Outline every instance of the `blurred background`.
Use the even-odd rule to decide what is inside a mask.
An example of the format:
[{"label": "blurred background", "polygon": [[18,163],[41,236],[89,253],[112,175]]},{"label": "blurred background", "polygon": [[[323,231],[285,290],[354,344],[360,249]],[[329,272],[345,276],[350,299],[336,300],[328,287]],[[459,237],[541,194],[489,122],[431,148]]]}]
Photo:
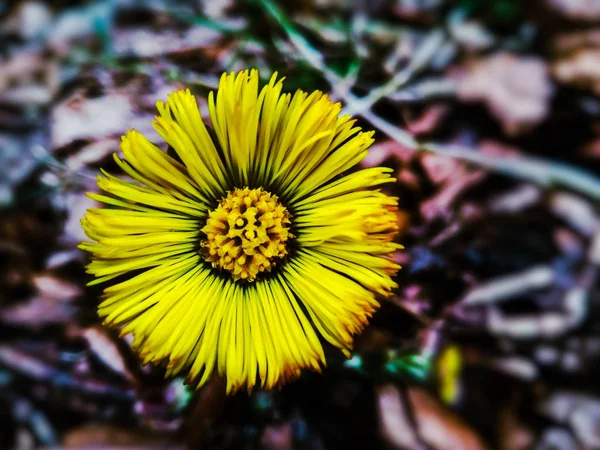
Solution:
[{"label": "blurred background", "polygon": [[[600,6],[599,0],[307,0],[101,1],[0,1],[0,356],[0,449],[66,448],[213,449],[441,449],[560,450],[600,448],[600,296],[598,278],[600,259]],[[405,266],[396,279],[401,287],[382,307],[358,341],[352,360],[332,352],[324,375],[308,374],[282,390],[224,397],[222,380],[216,379],[198,392],[186,388],[180,378],[165,380],[162,368],[142,367],[124,339],[101,327],[95,313],[100,288],[86,288],[85,255],[75,247],[84,237],[78,220],[93,203],[83,193],[97,190],[94,178],[100,167],[116,171],[112,156],[125,129],[135,128],[156,142],[160,141],[151,126],[155,102],[178,88],[190,87],[206,117],[206,93],[216,88],[221,72],[257,67],[266,81],[275,70],[286,77],[285,89],[323,90],[344,104],[364,128],[377,130],[376,142],[363,166],[384,165],[394,168],[398,181],[386,189],[400,198],[401,240],[407,249],[396,257]]]}]

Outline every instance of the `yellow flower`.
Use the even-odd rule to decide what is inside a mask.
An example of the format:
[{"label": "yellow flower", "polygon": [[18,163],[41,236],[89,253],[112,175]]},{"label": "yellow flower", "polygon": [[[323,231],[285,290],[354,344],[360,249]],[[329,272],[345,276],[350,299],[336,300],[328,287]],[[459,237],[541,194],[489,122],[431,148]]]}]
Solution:
[{"label": "yellow flower", "polygon": [[360,332],[379,305],[375,295],[387,296],[396,285],[391,278],[399,268],[389,256],[402,246],[393,242],[397,229],[397,200],[371,187],[392,181],[389,168],[372,168],[346,173],[366,156],[374,132],[362,133],[349,116],[338,117],[341,107],[321,92],[282,94],[282,81],[273,76],[260,91],[257,70],[222,75],[216,95],[209,94],[210,131],[203,122],[194,96],[187,89],[172,93],[166,103],[158,102],[155,128],[172,150],[165,152],[132,129],[122,137],[121,148],[124,158],[115,161],[132,180],[127,182],[103,171],[97,183],[106,194],[88,194],[108,207],[89,209],[81,223],[90,241],[79,246],[93,255],[87,271],[97,277],[91,284],[113,281],[105,290],[98,312],[108,326],[122,328],[122,335],[133,333],[132,345],[144,362],[166,365],[167,376],[187,371],[187,381],[201,387],[216,369],[227,381],[227,392],[259,385],[266,390],[298,377],[303,369],[321,370],[325,363],[322,341],[327,341],[349,356],[355,334]]}]

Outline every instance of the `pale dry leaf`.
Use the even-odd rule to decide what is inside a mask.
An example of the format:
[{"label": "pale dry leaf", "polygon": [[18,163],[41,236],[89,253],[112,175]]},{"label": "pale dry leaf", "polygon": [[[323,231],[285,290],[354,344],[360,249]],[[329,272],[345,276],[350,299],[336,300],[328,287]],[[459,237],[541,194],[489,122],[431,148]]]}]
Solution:
[{"label": "pale dry leaf", "polygon": [[454,40],[460,44],[460,46],[472,52],[485,50],[494,45],[496,39],[486,26],[474,20],[468,21],[455,21],[451,20],[449,24],[449,32]]},{"label": "pale dry leaf", "polygon": [[99,327],[91,327],[84,330],[82,334],[88,343],[92,352],[108,367],[115,372],[123,376],[132,383],[135,380],[128,370],[124,359],[106,329]]},{"label": "pale dry leaf", "polygon": [[550,208],[555,215],[563,220],[571,226],[576,231],[587,237],[591,237],[600,231],[600,217],[596,214],[594,205],[585,198],[568,193],[562,192],[558,192],[551,197],[550,204]]},{"label": "pale dry leaf", "polygon": [[132,56],[147,58],[160,56],[175,53],[181,53],[204,48],[214,47],[222,36],[222,33],[216,30],[205,27],[193,27],[183,32],[171,30],[167,30],[160,32],[148,29],[124,29],[115,35],[115,39],[113,44],[115,53],[120,56]]},{"label": "pale dry leaf", "polygon": [[480,284],[467,293],[459,304],[467,306],[483,305],[506,300],[533,290],[546,288],[551,285],[554,275],[552,267],[544,265],[531,268],[517,273],[505,275],[501,277],[495,278]]},{"label": "pale dry leaf", "polygon": [[546,450],[550,449],[555,450],[568,450],[579,449],[580,447],[578,443],[571,433],[563,428],[557,428],[550,428],[545,430],[534,449],[535,450]]},{"label": "pale dry leaf", "polygon": [[48,46],[55,52],[60,55],[67,55],[71,49],[74,42],[80,42],[90,38],[96,34],[100,27],[104,26],[108,27],[112,20],[115,9],[116,2],[110,1],[103,2],[93,2],[85,6],[79,7],[68,8],[60,14],[52,24],[48,34]]},{"label": "pale dry leaf", "polygon": [[43,55],[36,50],[16,53],[5,63],[0,63],[0,99],[5,102],[16,104],[20,106],[32,105],[37,106],[44,105],[50,102],[61,87],[61,70],[58,61],[47,55]]},{"label": "pale dry leaf", "polygon": [[600,448],[600,428],[598,425],[600,422],[600,399],[593,397],[587,393],[571,391],[556,391],[549,395],[538,407],[542,414],[560,423],[569,424],[575,434],[584,445],[586,449],[591,449]]},{"label": "pale dry leaf", "polygon": [[591,263],[595,265],[600,266],[600,231],[592,238],[588,253],[588,259]]},{"label": "pale dry leaf", "polygon": [[393,157],[403,163],[409,162],[417,153],[415,150],[404,146],[392,140],[388,140],[374,145],[369,149],[369,153],[363,160],[361,164],[365,167],[372,167],[380,165],[385,160],[391,157]]},{"label": "pale dry leaf", "polygon": [[540,188],[531,184],[523,184],[513,190],[499,194],[499,195],[490,199],[488,203],[489,210],[497,214],[501,213],[506,214],[516,214],[530,207],[542,199],[542,192]]},{"label": "pale dry leaf", "polygon": [[40,1],[24,1],[20,3],[4,21],[0,27],[0,33],[15,33],[25,40],[29,40],[43,35],[51,24],[53,18],[52,13],[48,5]]},{"label": "pale dry leaf", "polygon": [[74,193],[67,196],[68,212],[67,220],[64,222],[63,233],[59,241],[66,246],[74,246],[88,239],[81,226],[81,220],[88,208],[99,207],[99,203],[89,198],[83,193]]},{"label": "pale dry leaf", "polygon": [[132,106],[127,96],[116,93],[96,98],[85,98],[79,92],[53,108],[51,120],[51,134],[52,148],[57,149],[69,144],[78,139],[90,140],[97,139],[102,139],[112,136],[120,135],[130,122],[133,116]]},{"label": "pale dry leaf", "polygon": [[590,449],[595,449],[600,448],[600,401],[589,399],[588,401],[581,405],[574,411],[571,414],[569,422],[576,435],[585,446]]},{"label": "pale dry leaf", "polygon": [[567,421],[571,412],[575,410],[577,406],[586,402],[588,397],[585,393],[573,391],[559,390],[552,393],[543,399],[538,406],[538,410],[544,415],[560,423]]},{"label": "pale dry leaf", "polygon": [[530,360],[526,358],[517,356],[507,356],[509,357],[495,358],[490,360],[488,364],[490,366],[496,371],[503,373],[511,377],[529,382],[536,380],[540,375],[538,367]]},{"label": "pale dry leaf", "polygon": [[76,171],[85,167],[86,165],[99,162],[119,149],[119,142],[118,138],[107,138],[109,139],[98,140],[87,145],[74,154],[65,159],[65,163],[69,170]]},{"label": "pale dry leaf", "polygon": [[202,12],[208,17],[213,19],[217,19],[222,20],[227,18],[227,12],[234,7],[235,3],[233,0],[205,0],[200,2],[201,4]]},{"label": "pale dry leaf", "polygon": [[73,318],[75,314],[75,308],[71,305],[64,304],[50,297],[38,296],[34,296],[26,301],[20,302],[13,306],[3,308],[0,312],[0,322],[14,326],[26,326],[34,329],[53,324],[62,324],[69,323]]},{"label": "pale dry leaf", "polygon": [[51,275],[38,275],[33,278],[33,282],[40,295],[51,298],[68,301],[82,294],[82,288],[76,284],[63,280],[57,278]]},{"label": "pale dry leaf", "polygon": [[8,90],[0,95],[0,99],[1,101],[13,104],[42,106],[48,104],[52,100],[53,94],[45,85],[35,85],[31,85],[21,86]]},{"label": "pale dry leaf", "polygon": [[380,431],[381,437],[388,443],[399,449],[411,449],[417,447],[419,443],[410,421],[405,407],[402,402],[398,388],[391,384],[377,387],[377,396]]},{"label": "pale dry leaf", "polygon": [[0,321],[16,326],[25,326],[36,328],[52,324],[68,323],[73,317],[76,310],[71,301],[81,295],[82,291],[81,287],[68,281],[60,279],[50,274],[41,274],[33,277],[33,284],[36,289],[35,294],[26,300],[0,310]]},{"label": "pale dry leaf", "polygon": [[83,258],[83,253],[78,250],[60,250],[50,254],[45,263],[45,268],[49,270],[56,269],[70,263],[75,262],[81,262]]},{"label": "pale dry leaf", "polygon": [[582,323],[587,314],[588,295],[584,288],[574,287],[565,293],[561,312],[550,311],[536,314],[528,314],[510,315],[494,307],[489,308],[487,320],[487,326],[490,332],[496,335],[509,337],[515,339],[531,339],[535,338],[550,339],[556,339],[576,328]]},{"label": "pale dry leaf", "polygon": [[597,0],[546,0],[546,2],[551,8],[567,17],[568,18],[574,20],[578,20],[587,22],[598,21],[600,20],[600,2]]},{"label": "pale dry leaf", "polygon": [[549,112],[549,105],[553,90],[545,61],[538,57],[520,56],[508,53],[497,53],[478,60],[471,64],[465,77],[458,81],[458,98],[467,102],[484,102],[491,113],[502,125],[505,132],[509,135],[514,136],[522,133],[540,124],[547,116]]}]

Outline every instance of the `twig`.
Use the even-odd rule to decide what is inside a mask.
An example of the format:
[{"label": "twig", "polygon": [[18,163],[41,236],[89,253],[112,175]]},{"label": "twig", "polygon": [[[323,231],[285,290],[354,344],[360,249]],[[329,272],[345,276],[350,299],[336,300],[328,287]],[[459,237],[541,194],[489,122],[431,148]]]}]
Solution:
[{"label": "twig", "polygon": [[311,46],[301,33],[296,30],[291,22],[287,18],[275,3],[271,0],[259,0],[259,2],[264,8],[268,14],[275,19],[286,32],[291,42],[299,51],[304,59],[313,67],[325,73],[325,72],[334,74],[336,80],[339,76],[335,74],[325,64],[323,60],[322,54]]},{"label": "twig", "polygon": [[522,156],[508,159],[501,157],[492,157],[462,146],[446,145],[431,143],[423,143],[416,149],[433,152],[455,158],[465,160],[512,177],[534,182],[544,187],[549,188],[555,186],[561,186],[587,195],[595,199],[600,199],[600,179],[594,175],[586,171],[565,163],[560,163],[530,156]]},{"label": "twig", "polygon": [[371,90],[368,95],[352,102],[349,102],[342,112],[342,114],[356,114],[370,110],[375,103],[397,92],[401,87],[405,85],[420,71],[424,68],[435,54],[444,41],[445,33],[440,29],[436,29],[429,34],[421,45],[416,51],[414,56],[411,60],[407,67],[400,71],[390,80],[384,84]]},{"label": "twig", "polygon": [[487,304],[509,299],[525,292],[545,288],[551,285],[555,274],[554,274],[551,266],[545,265],[533,267],[527,270],[518,273],[502,276],[486,282],[481,283],[468,292],[466,296],[459,302],[461,306],[470,306]]},{"label": "twig", "polygon": [[404,146],[420,151],[427,151],[466,161],[508,176],[533,182],[546,188],[550,188],[554,186],[561,186],[587,195],[595,199],[600,199],[600,180],[592,174],[586,171],[564,163],[559,163],[530,156],[523,156],[510,158],[489,156],[467,147],[454,145],[447,145],[432,143],[420,143],[409,133],[391,124],[370,111],[358,114],[392,139]]},{"label": "twig", "polygon": [[422,101],[429,98],[436,97],[444,97],[453,96],[456,94],[457,84],[455,81],[444,78],[437,79],[431,78],[419,82],[391,94],[387,96],[388,99],[400,102],[409,102]]}]

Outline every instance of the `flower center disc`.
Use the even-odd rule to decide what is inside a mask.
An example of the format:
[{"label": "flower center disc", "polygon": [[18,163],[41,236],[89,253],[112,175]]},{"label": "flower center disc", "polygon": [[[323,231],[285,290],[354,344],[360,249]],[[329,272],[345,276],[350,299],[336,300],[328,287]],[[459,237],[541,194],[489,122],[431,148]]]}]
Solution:
[{"label": "flower center disc", "polygon": [[208,238],[200,244],[205,251],[205,259],[217,267],[231,272],[235,281],[240,279],[254,281],[259,273],[271,270],[277,260],[283,258],[287,253],[285,242],[292,236],[289,232],[289,214],[284,206],[279,203],[277,197],[261,189],[250,189],[246,187],[229,193],[216,209],[210,212],[206,225],[202,230]]}]

